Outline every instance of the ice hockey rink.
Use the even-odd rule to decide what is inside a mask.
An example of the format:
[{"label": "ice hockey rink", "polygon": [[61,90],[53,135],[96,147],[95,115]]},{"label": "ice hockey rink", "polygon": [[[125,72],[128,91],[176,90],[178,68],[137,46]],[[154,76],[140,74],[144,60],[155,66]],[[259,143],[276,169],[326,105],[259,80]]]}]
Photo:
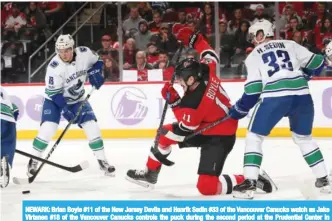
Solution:
[{"label": "ice hockey rink", "polygon": [[[105,150],[110,163],[116,166],[116,177],[107,177],[100,171],[95,158],[89,148],[87,141],[75,140],[63,140],[51,156],[50,160],[67,166],[73,166],[85,160],[89,161],[90,165],[87,169],[77,173],[70,173],[51,166],[46,165],[33,183],[25,185],[15,185],[12,181],[7,188],[1,190],[1,220],[8,221],[16,221],[21,220],[22,200],[133,200],[140,199],[163,200],[233,200],[231,195],[224,195],[209,197],[201,196],[196,189],[197,168],[200,152],[198,148],[179,149],[174,146],[170,157],[176,164],[171,167],[163,166],[159,178],[158,183],[152,191],[128,182],[125,178],[126,170],[133,168],[144,168],[152,140],[140,140],[129,139],[125,140],[105,140]],[[315,179],[301,155],[300,151],[290,138],[268,138],[264,143],[264,157],[262,166],[275,182],[280,190],[270,194],[256,194],[256,200],[301,200],[305,199],[320,200],[332,200],[332,195],[320,195],[314,187]],[[241,174],[245,139],[238,139],[234,148],[226,162],[223,173],[234,174]],[[12,171],[12,177],[26,177],[26,166],[28,161],[26,157],[16,154],[14,161],[14,167]],[[330,168],[332,168],[332,139],[316,139]],[[29,152],[32,141],[19,141],[17,145],[18,149]],[[31,190],[30,194],[21,194],[25,190]]]}]

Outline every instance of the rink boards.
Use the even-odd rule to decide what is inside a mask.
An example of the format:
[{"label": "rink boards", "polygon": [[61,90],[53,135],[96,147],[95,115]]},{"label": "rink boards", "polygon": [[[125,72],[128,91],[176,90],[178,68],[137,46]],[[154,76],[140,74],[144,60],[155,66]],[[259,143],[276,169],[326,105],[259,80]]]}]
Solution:
[{"label": "rink boards", "polygon": [[[164,82],[133,82],[124,83],[108,83],[99,90],[94,92],[90,100],[89,100],[96,114],[103,138],[153,138],[155,135],[155,131],[159,124],[164,104],[160,91]],[[17,123],[18,135],[18,139],[31,139],[35,137],[39,128],[44,91],[45,89],[43,84],[24,85],[25,84],[16,84],[14,85],[3,85],[8,93],[11,95],[11,100],[19,107],[20,113],[19,119]],[[317,137],[332,137],[332,79],[325,78],[325,79],[314,80],[310,81],[310,89],[315,105],[315,117],[313,135]],[[226,81],[222,85],[233,103],[240,98],[243,92],[244,81]],[[283,118],[272,132],[270,136],[277,137],[287,137],[291,135],[288,126],[288,118]],[[75,125],[73,125],[70,130],[66,133],[65,138],[72,139],[80,139],[85,138],[84,132]],[[246,133],[246,128],[249,122],[251,113],[247,117],[239,122],[239,129],[237,133],[238,137],[244,137]],[[172,111],[168,109],[167,113],[165,123],[170,123],[175,121]],[[62,119],[59,128],[57,136],[66,125],[66,121]],[[89,92],[91,87],[90,85],[86,85],[86,91]],[[181,88],[176,86],[181,95]]]}]

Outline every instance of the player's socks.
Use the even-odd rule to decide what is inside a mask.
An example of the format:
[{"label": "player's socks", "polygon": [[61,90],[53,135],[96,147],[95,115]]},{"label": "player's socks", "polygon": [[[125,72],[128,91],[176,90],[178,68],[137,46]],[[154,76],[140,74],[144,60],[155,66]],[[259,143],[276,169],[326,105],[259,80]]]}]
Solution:
[{"label": "player's socks", "polygon": [[246,140],[246,144],[244,158],[244,175],[246,179],[248,179],[257,180],[259,175],[260,167],[262,162],[263,156],[262,147],[263,137],[258,135],[251,132],[248,132]]},{"label": "player's socks", "polygon": [[105,155],[104,146],[102,138],[98,137],[89,142],[90,149],[94,152],[93,153],[97,159],[99,165],[101,170],[105,172],[105,175],[110,176],[114,176],[115,171],[115,167],[109,164],[107,160]]},{"label": "player's socks", "polygon": [[[33,150],[32,148],[31,154],[36,156],[38,157],[42,157],[42,153],[44,152],[48,145],[48,142],[42,139],[37,136],[34,140],[33,143]],[[38,168],[38,161],[36,160],[30,159],[27,166],[27,176],[29,177],[33,176],[36,172]]]},{"label": "player's socks", "polygon": [[299,146],[303,156],[305,160],[309,166],[312,170],[317,179],[323,178],[328,176],[328,171],[326,166],[324,160],[323,156],[317,144],[313,141],[311,136],[304,136],[293,133],[293,139],[295,143]]}]

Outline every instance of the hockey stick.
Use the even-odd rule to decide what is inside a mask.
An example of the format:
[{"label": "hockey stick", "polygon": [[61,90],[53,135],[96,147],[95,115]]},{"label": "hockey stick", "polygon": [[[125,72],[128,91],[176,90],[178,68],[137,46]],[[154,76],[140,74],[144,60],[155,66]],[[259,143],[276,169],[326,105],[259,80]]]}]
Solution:
[{"label": "hockey stick", "polygon": [[[218,120],[195,132],[191,134],[186,137],[185,138],[182,142],[186,141],[190,139],[215,126],[225,121],[231,117],[228,115],[226,115],[226,116]],[[153,152],[158,161],[167,166],[173,166],[175,163],[171,161],[166,158],[164,158],[162,154],[161,154],[158,149],[157,152]],[[151,148],[151,152],[152,151],[156,149]],[[158,159],[159,156],[162,160]]]},{"label": "hockey stick", "polygon": [[[93,86],[90,92],[84,100],[78,110],[75,116],[75,118],[70,121],[65,128],[53,146],[47,155],[45,159],[46,160],[48,160],[58,145],[69,128],[73,122],[75,122],[81,111],[83,107],[90,97],[95,88]],[[43,162],[39,167],[34,175],[28,178],[18,178],[14,177],[12,181],[16,184],[23,184],[32,183],[35,179],[45,164],[45,162]]]},{"label": "hockey stick", "polygon": [[[157,132],[154,142],[154,145],[155,146],[151,147],[151,151],[154,155],[158,161],[159,161],[163,164],[170,166],[174,164],[175,163],[169,160],[158,150],[158,146],[161,134],[161,130],[163,126],[165,120],[166,114],[168,107],[168,102],[166,101],[164,105],[163,110],[161,117],[161,118]],[[180,59],[181,55],[182,52],[184,47],[183,43],[181,43],[178,56],[176,60],[176,63],[178,63]],[[175,80],[176,75],[175,70],[174,72],[171,79],[170,84],[173,85]]]},{"label": "hockey stick", "polygon": [[17,149],[14,151],[17,152],[17,153],[27,157],[30,158],[34,159],[47,164],[69,172],[75,173],[83,170],[89,167],[89,165],[88,161],[84,161],[79,164],[75,166],[71,167],[64,166],[38,157],[22,151]]}]

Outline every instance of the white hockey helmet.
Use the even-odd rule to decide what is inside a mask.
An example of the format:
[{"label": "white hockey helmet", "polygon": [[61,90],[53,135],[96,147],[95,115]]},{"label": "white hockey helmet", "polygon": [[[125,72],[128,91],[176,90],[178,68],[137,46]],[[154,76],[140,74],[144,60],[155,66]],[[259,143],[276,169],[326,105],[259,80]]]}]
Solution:
[{"label": "white hockey helmet", "polygon": [[325,48],[325,53],[327,60],[327,61],[330,67],[331,64],[332,66],[332,41],[330,41]]},{"label": "white hockey helmet", "polygon": [[74,46],[75,42],[71,35],[69,34],[65,34],[67,35],[60,35],[57,39],[56,43],[55,44],[56,51],[58,54],[58,50],[70,48],[74,49]]},{"label": "white hockey helmet", "polygon": [[[273,24],[267,20],[265,18],[254,23],[249,29],[249,33],[250,39],[253,39],[257,44],[261,43],[268,37],[274,37]],[[258,38],[260,33],[262,33],[262,37]]]}]

